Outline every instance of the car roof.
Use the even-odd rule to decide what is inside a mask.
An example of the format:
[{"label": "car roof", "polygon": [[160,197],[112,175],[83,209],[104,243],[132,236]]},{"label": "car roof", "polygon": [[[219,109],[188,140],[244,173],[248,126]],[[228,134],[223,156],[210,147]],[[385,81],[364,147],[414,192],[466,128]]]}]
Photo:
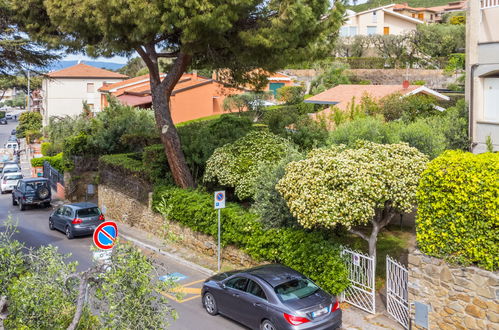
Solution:
[{"label": "car roof", "polygon": [[40,178],[25,178],[21,180],[24,182],[34,182],[41,181],[46,182],[49,180],[46,178],[42,178],[38,177]]},{"label": "car roof", "polygon": [[80,203],[75,203],[63,205],[76,209],[82,209],[94,207],[98,207],[96,204],[88,202],[78,202]]},{"label": "car roof", "polygon": [[9,168],[20,168],[20,166],[16,163],[4,163],[4,167],[3,167],[4,169]]},{"label": "car roof", "polygon": [[6,173],[5,176],[19,175],[23,175],[22,174],[21,172],[8,172],[10,173]]},{"label": "car roof", "polygon": [[261,279],[267,282],[273,287],[283,283],[287,282],[292,279],[301,278],[304,276],[296,271],[286,266],[279,264],[269,264],[265,265],[259,266],[246,270],[245,273],[252,275]]}]

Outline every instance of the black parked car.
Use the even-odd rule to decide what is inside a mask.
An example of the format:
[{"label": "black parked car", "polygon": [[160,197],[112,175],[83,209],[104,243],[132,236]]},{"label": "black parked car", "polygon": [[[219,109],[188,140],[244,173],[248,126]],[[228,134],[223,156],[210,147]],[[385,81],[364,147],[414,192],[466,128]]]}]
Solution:
[{"label": "black parked car", "polygon": [[269,264],[241,271],[235,271],[218,274],[206,280],[202,289],[202,302],[205,309],[210,315],[222,314],[239,322],[253,329],[275,330],[280,329],[307,329],[326,330],[340,328],[342,323],[342,313],[337,299],[324,291],[309,279],[298,272],[286,266],[275,264]]},{"label": "black parked car", "polygon": [[16,129],[12,129],[11,134],[12,135],[16,135],[17,132]]},{"label": "black parked car", "polygon": [[8,123],[6,119],[4,118],[0,118],[0,125],[7,125]]},{"label": "black parked car", "polygon": [[81,203],[67,204],[60,207],[51,214],[49,218],[49,228],[53,230],[57,229],[64,232],[69,240],[76,236],[92,234],[97,226],[103,222],[105,218],[98,206],[92,203],[82,202]]},{"label": "black parked car", "polygon": [[19,205],[19,210],[24,211],[27,205],[42,205],[48,208],[51,204],[51,188],[50,190],[48,179],[44,178],[29,178],[20,180],[17,185],[12,192],[12,205]]}]

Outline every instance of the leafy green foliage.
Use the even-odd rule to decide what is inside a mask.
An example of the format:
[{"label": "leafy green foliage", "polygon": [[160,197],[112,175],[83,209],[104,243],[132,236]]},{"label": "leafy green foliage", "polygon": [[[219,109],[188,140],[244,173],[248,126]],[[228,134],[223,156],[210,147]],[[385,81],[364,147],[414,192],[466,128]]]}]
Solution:
[{"label": "leafy green foliage", "polygon": [[142,166],[144,174],[149,178],[149,182],[153,183],[173,183],[173,178],[170,171],[164,149],[164,146],[160,144],[156,144],[144,148],[142,155]]},{"label": "leafy green foliage", "polygon": [[[322,233],[316,232],[306,232],[300,229],[286,228],[277,228],[265,229],[255,214],[246,211],[239,205],[232,203],[227,203],[226,208],[221,210],[224,232],[222,236],[222,246],[233,244],[240,248],[257,260],[282,263],[295,269],[310,277],[323,288],[333,294],[339,294],[348,286],[347,271],[343,262],[339,255],[340,247]],[[198,191],[186,190],[170,187],[156,187],[153,199],[153,208],[169,220],[176,221],[196,231],[216,237],[217,231],[216,212],[213,211],[213,198],[211,194]]]},{"label": "leafy green foliage", "polygon": [[432,161],[422,175],[417,194],[418,204],[417,229],[417,242],[421,251],[429,255],[445,258],[465,265],[475,264],[486,269],[494,271],[499,268],[499,246],[498,235],[499,217],[498,206],[499,186],[497,178],[499,171],[499,153],[487,153],[476,155],[467,152],[457,151],[448,151]]},{"label": "leafy green foliage", "polygon": [[327,149],[318,149],[311,151],[305,160],[290,163],[286,168],[286,173],[275,188],[283,195],[293,215],[297,218],[299,223],[306,228],[318,227],[333,228],[340,224],[348,228],[358,225],[367,225],[380,210],[403,212],[408,212],[412,210],[415,200],[416,189],[420,176],[426,165],[427,157],[414,148],[410,147],[406,144],[395,144],[383,145],[364,141],[357,144],[356,149],[347,149],[343,146],[334,146]]},{"label": "leafy green foliage", "polygon": [[451,54],[457,53],[461,50],[465,48],[465,25],[435,24],[419,24],[417,30],[411,42],[417,51],[431,58],[447,57]]},{"label": "leafy green foliage", "polygon": [[17,277],[25,271],[27,266],[24,257],[23,245],[18,241],[12,239],[13,235],[17,232],[15,227],[10,218],[4,223],[4,227],[0,233],[0,297],[5,295],[9,286]]},{"label": "leafy green foliage", "polygon": [[320,93],[328,89],[336,86],[342,84],[350,84],[350,78],[345,74],[345,70],[348,69],[348,66],[338,63],[332,63],[330,66],[326,67],[323,73],[318,76],[311,82],[310,89],[311,93],[315,95]]},{"label": "leafy green foliage", "polygon": [[252,206],[252,210],[259,215],[262,223],[267,227],[283,227],[296,226],[297,222],[291,213],[283,197],[275,188],[276,184],[285,175],[285,168],[288,163],[292,161],[296,161],[302,159],[302,155],[298,153],[294,150],[290,150],[285,158],[276,164],[264,164],[259,170],[260,174],[256,181],[256,192],[254,198],[254,202]]},{"label": "leafy green foliage", "polygon": [[111,267],[107,270],[97,288],[95,295],[101,307],[100,317],[108,329],[167,329],[170,318],[177,319],[177,314],[163,295],[158,292],[170,292],[173,282],[164,282],[156,280],[159,276],[152,261],[132,245],[120,242],[113,250],[111,258]]},{"label": "leafy green foliage", "polygon": [[296,104],[302,102],[304,97],[305,92],[305,88],[302,86],[285,86],[283,87],[278,89],[277,92],[277,100],[281,101],[287,104]]},{"label": "leafy green foliage", "polygon": [[31,161],[31,166],[36,167],[43,167],[43,163],[46,161],[53,167],[61,173],[63,173],[65,168],[64,166],[63,155],[64,154],[60,153],[54,156],[48,156],[36,158],[32,158]]},{"label": "leafy green foliage", "polygon": [[19,124],[17,128],[17,135],[20,139],[21,138],[25,137],[26,133],[26,131],[30,130],[35,131],[39,131],[42,127],[42,116],[40,113],[36,112],[25,112],[20,115],[19,120]]},{"label": "leafy green foliage", "polygon": [[43,156],[55,156],[57,153],[52,143],[50,142],[45,142],[41,143],[41,152]]},{"label": "leafy green foliage", "polygon": [[404,97],[399,93],[395,93],[384,97],[379,102],[381,108],[381,112],[386,120],[390,121],[399,119],[403,119],[405,121],[413,121],[417,118],[425,117],[433,115],[438,112],[433,108],[436,101],[433,97],[418,94]]},{"label": "leafy green foliage", "polygon": [[291,146],[289,141],[281,137],[265,131],[253,131],[232,143],[216,149],[206,164],[206,170],[204,178],[205,182],[217,182],[222,185],[235,188],[235,193],[241,200],[253,197],[255,193],[255,185],[259,167],[265,164],[271,164],[276,162],[284,157]]},{"label": "leafy green foliage", "polygon": [[355,146],[358,140],[364,140],[384,144],[399,143],[399,139],[396,132],[388,125],[378,118],[372,117],[365,117],[367,118],[362,118],[340,125],[334,130],[330,132],[328,144],[334,144],[338,145],[343,144],[350,147]]},{"label": "leafy green foliage", "polygon": [[399,128],[398,134],[400,141],[407,142],[412,147],[416,148],[423,153],[429,156],[430,160],[441,154],[445,150],[447,145],[445,136],[441,131],[435,130],[435,127],[430,126],[425,119],[419,119],[414,122],[404,125],[400,125]]}]

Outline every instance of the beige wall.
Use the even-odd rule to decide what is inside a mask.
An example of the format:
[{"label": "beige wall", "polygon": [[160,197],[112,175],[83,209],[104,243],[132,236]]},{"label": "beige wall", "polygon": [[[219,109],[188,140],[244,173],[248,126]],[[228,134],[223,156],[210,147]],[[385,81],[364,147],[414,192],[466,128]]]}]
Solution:
[{"label": "beige wall", "polygon": [[[124,79],[102,79],[90,78],[86,79],[82,78],[61,78],[57,79],[44,79],[42,84],[43,106],[44,125],[48,124],[49,117],[54,116],[72,116],[80,114],[83,108],[83,100],[89,104],[93,104],[94,110],[96,112],[100,111],[101,97],[98,89],[103,86],[104,82],[111,83],[122,81]],[[94,83],[94,93],[87,93],[87,83]]]},{"label": "beige wall", "polygon": [[384,32],[384,27],[390,27],[390,34],[394,35],[398,35],[403,34],[409,31],[416,29],[418,24],[413,22],[408,21],[385,12],[382,10],[376,10],[376,22],[373,21],[373,12],[369,12],[351,17],[343,26],[348,27],[354,26],[357,27],[357,35],[367,35],[368,27],[376,27],[376,34],[382,35]]},{"label": "beige wall", "polygon": [[482,10],[482,21],[480,25],[480,29],[478,41],[479,43],[488,42],[499,42],[499,7],[493,7],[495,8],[490,8]]},{"label": "beige wall", "polygon": [[400,35],[416,29],[416,28],[418,24],[416,23],[405,20],[392,15],[388,14],[385,13],[384,20],[384,25],[390,27],[390,34],[396,35]]}]

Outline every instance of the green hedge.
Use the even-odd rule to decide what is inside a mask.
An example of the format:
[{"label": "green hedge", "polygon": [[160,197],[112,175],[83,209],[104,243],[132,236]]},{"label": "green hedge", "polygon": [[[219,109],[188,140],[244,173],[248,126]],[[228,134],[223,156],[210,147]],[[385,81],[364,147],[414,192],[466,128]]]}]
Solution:
[{"label": "green hedge", "polygon": [[99,169],[107,167],[120,173],[124,175],[129,175],[133,176],[147,179],[144,168],[143,163],[141,159],[141,153],[126,153],[124,154],[120,154],[104,155],[99,158]]},{"label": "green hedge", "polygon": [[489,270],[497,270],[499,266],[499,153],[487,153],[476,155],[461,151],[447,151],[432,161],[423,174],[420,183],[418,193],[417,241],[421,251],[429,255],[446,258],[451,261],[466,265],[474,264]]},{"label": "green hedge", "polygon": [[[222,228],[222,245],[232,244],[242,249],[255,259],[260,261],[277,262],[287,265],[307,275],[332,294],[340,294],[348,285],[347,270],[340,256],[340,247],[329,239],[325,234],[317,232],[306,232],[302,229],[284,228],[275,228],[266,230],[256,215],[245,210],[236,203],[227,203],[226,208],[221,210]],[[153,198],[153,209],[169,219],[174,220],[192,229],[215,237],[217,233],[217,227],[216,212],[213,208],[213,198],[211,194],[195,190],[184,190],[179,188],[167,186],[155,186]]]},{"label": "green hedge", "polygon": [[53,167],[61,173],[64,173],[63,158],[63,153],[60,153],[52,157],[48,156],[37,158],[35,158],[31,159],[31,166],[34,167],[43,167],[43,163],[46,161]]}]

